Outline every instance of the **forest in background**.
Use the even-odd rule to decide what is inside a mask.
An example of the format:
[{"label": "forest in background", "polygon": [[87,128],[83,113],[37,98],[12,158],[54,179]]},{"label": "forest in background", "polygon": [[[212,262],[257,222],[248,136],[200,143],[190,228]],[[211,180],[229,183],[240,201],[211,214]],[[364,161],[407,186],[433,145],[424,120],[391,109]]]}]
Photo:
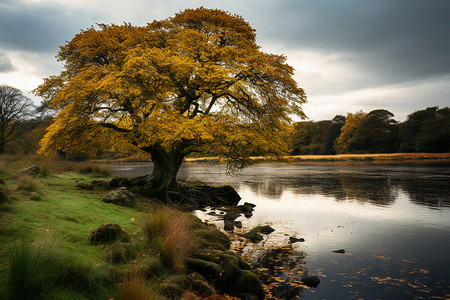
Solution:
[{"label": "forest in background", "polygon": [[[347,116],[337,115],[331,120],[296,122],[283,133],[289,145],[289,155],[322,155],[345,154],[391,153],[422,152],[441,153],[450,152],[450,108],[429,107],[423,110],[419,110],[410,114],[404,122],[395,121],[393,114],[387,110],[379,109],[366,113],[362,111],[347,114]],[[47,115],[32,118],[24,121],[21,125],[23,133],[12,140],[5,148],[5,154],[21,154],[28,155],[35,154],[39,149],[39,142],[46,132],[46,128],[53,122],[52,116]],[[87,155],[80,153],[65,154],[70,158],[75,160],[86,159]],[[98,152],[99,157],[113,158],[116,154],[105,152]]]},{"label": "forest in background", "polygon": [[294,124],[290,140],[290,151],[292,155],[316,155],[349,154],[389,153],[424,152],[439,153],[450,152],[450,108],[430,107],[411,113],[404,122],[399,122],[394,119],[394,114],[387,110],[381,109],[374,110],[368,113],[361,111],[354,113],[348,113],[347,116],[337,115],[331,120],[298,122]]}]

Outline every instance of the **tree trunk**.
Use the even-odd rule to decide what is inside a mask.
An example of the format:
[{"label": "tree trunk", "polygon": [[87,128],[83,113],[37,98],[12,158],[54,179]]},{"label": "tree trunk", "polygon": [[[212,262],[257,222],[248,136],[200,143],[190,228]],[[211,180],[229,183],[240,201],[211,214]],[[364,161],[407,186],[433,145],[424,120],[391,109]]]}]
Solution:
[{"label": "tree trunk", "polygon": [[0,139],[0,154],[3,154],[5,149],[6,142],[5,141],[1,136]]},{"label": "tree trunk", "polygon": [[177,178],[177,174],[184,158],[185,154],[177,150],[166,151],[163,146],[156,145],[148,149],[148,151],[151,155],[153,163],[153,170],[147,179],[152,188],[157,191],[158,197],[164,200],[169,199],[168,192],[173,192],[182,193],[182,187],[178,183]]}]

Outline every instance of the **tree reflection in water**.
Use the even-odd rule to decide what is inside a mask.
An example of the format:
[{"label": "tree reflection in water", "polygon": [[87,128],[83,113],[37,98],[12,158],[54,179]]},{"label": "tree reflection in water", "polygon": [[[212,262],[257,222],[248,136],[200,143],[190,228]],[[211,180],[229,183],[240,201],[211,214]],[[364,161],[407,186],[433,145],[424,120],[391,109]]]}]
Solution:
[{"label": "tree reflection in water", "polygon": [[[448,282],[450,267],[447,252],[450,246],[449,232],[450,208],[450,163],[431,164],[424,162],[403,164],[355,163],[305,164],[267,164],[255,165],[232,177],[224,175],[225,166],[188,164],[179,171],[180,179],[201,181],[215,185],[232,184],[245,200],[256,204],[254,215],[251,219],[241,218],[244,231],[262,223],[272,225],[276,230],[258,244],[243,243],[236,249],[247,256],[266,283],[268,294],[284,295],[286,299],[300,291],[304,299],[356,299],[360,296],[370,299],[389,299],[438,298],[449,297]],[[300,278],[308,271],[318,275],[322,281],[316,289],[301,291]],[[296,244],[293,251],[272,250],[288,245],[286,234],[298,234],[306,239],[305,243]],[[342,248],[347,252],[343,255],[330,252]]]},{"label": "tree reflection in water", "polygon": [[[301,195],[313,195],[317,194],[331,196],[338,200],[352,199],[358,201],[382,205],[392,205],[400,190],[406,193],[410,199],[414,203],[431,207],[450,207],[450,198],[446,195],[450,195],[450,163],[443,163],[428,164],[426,162],[416,163],[381,164],[377,163],[354,163],[302,164],[268,164],[256,165],[247,169],[242,174],[232,177],[224,175],[225,166],[216,165],[201,165],[187,164],[182,167],[179,173],[179,178],[184,180],[189,179],[203,181],[207,183],[218,184],[218,183],[231,184],[237,188],[242,185],[250,188],[255,194],[265,196],[275,200],[280,198],[284,191],[289,190]],[[120,176],[129,177],[141,176],[149,173],[153,170],[151,164],[124,164],[111,166],[113,173]]]},{"label": "tree reflection in water", "polygon": [[283,192],[289,190],[297,194],[306,195],[325,195],[334,197],[337,201],[342,200],[352,200],[380,205],[390,205],[394,203],[400,191],[405,192],[413,203],[433,207],[450,207],[450,170],[448,164],[431,165],[421,164],[417,165],[413,164],[384,165],[374,164],[330,164],[328,165],[317,165],[317,169],[312,165],[299,165],[297,170],[289,170],[288,174],[282,164],[278,171],[275,166],[270,174],[263,172],[258,173],[258,169],[263,167],[255,166],[251,172],[247,172],[245,178],[241,184],[250,188],[255,194],[264,196],[275,200],[280,198]]}]

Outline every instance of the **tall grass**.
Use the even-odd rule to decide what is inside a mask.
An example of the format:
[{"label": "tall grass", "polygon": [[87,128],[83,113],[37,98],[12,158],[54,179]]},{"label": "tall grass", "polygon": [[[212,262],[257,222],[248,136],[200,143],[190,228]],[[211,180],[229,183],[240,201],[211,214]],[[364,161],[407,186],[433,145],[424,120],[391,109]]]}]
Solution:
[{"label": "tall grass", "polygon": [[63,253],[55,242],[51,241],[51,237],[46,237],[31,244],[18,244],[12,256],[10,266],[9,286],[8,299],[47,299],[53,294],[61,294],[62,290],[66,294],[76,294],[82,299],[84,294],[99,298],[106,297],[107,291],[112,286],[109,274],[106,268],[99,266],[94,266],[90,263],[84,263]]},{"label": "tall grass", "polygon": [[144,274],[138,272],[134,272],[124,276],[121,282],[117,284],[117,295],[120,300],[150,300],[148,299],[157,300],[163,300],[167,298],[160,295],[154,285],[149,285],[145,278]]},{"label": "tall grass", "polygon": [[23,176],[25,177],[20,178],[18,182],[18,190],[25,192],[31,193],[34,192],[41,194],[42,192],[42,190],[39,184],[35,179],[28,176]]},{"label": "tall grass", "polygon": [[44,199],[44,189],[42,185],[38,180],[27,175],[28,176],[23,176],[19,178],[17,182],[18,184],[16,188],[13,191],[10,196],[12,202],[17,201],[22,198],[26,198],[35,201],[40,201]]},{"label": "tall grass", "polygon": [[50,168],[45,164],[42,164],[40,167],[40,171],[38,175],[41,178],[46,178],[50,176],[51,174]]},{"label": "tall grass", "polygon": [[167,207],[162,207],[156,211],[145,216],[143,222],[142,229],[145,238],[150,248],[154,250],[159,257],[162,263],[165,267],[174,271],[178,271],[182,270],[185,261],[191,253],[194,247],[192,230],[192,225],[188,215],[171,209]]}]

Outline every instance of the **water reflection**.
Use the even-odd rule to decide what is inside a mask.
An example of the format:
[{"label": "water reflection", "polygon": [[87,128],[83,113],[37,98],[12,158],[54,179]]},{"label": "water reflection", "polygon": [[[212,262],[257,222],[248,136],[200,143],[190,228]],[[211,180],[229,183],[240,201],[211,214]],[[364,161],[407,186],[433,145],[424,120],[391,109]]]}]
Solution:
[{"label": "water reflection", "polygon": [[[406,299],[423,298],[450,299],[450,261],[447,254],[450,244],[450,164],[420,164],[309,164],[266,164],[254,166],[233,177],[224,175],[225,167],[220,165],[185,164],[179,174],[179,179],[198,180],[213,184],[232,184],[245,201],[256,203],[254,215],[251,219],[241,219],[245,231],[263,223],[271,225],[275,230],[260,244],[242,249],[243,253],[257,253],[261,249],[287,245],[287,234],[305,238],[305,242],[294,246],[294,253],[305,253],[309,254],[297,258],[298,265],[293,269],[300,272],[290,275],[289,285],[283,291],[297,293],[295,286],[301,273],[307,270],[320,277],[321,282],[317,289],[305,290],[301,296],[305,299]],[[330,252],[337,249],[346,249],[343,255]],[[259,253],[252,262],[257,266]],[[288,267],[290,258],[283,258]]]},{"label": "water reflection", "polygon": [[[350,166],[346,165],[328,166],[300,166],[287,170],[285,166],[277,167],[264,165],[254,167],[243,174],[245,178],[256,178],[252,180],[243,180],[239,183],[250,188],[255,194],[274,199],[280,199],[283,193],[289,190],[300,195],[324,195],[334,197],[337,201],[350,199],[360,202],[366,202],[378,205],[392,205],[401,191],[405,192],[413,203],[434,207],[450,207],[450,169],[440,165],[441,169],[436,171],[432,166],[404,166],[387,165],[383,166],[363,165]],[[269,175],[266,171],[267,167],[274,171]]]},{"label": "water reflection", "polygon": [[368,202],[379,205],[389,205],[396,200],[395,199],[398,194],[397,188],[393,187],[391,178],[385,176],[375,177],[359,177],[347,174],[339,174],[339,180],[341,185],[340,187],[346,199],[351,199],[363,202]]},{"label": "water reflection", "polygon": [[442,178],[425,178],[411,177],[406,179],[400,180],[399,184],[400,188],[408,194],[411,201],[417,204],[424,205],[432,207],[450,207],[450,179],[446,177]]},{"label": "water reflection", "polygon": [[[281,198],[284,192],[291,191],[300,195],[322,195],[334,197],[338,201],[351,200],[381,205],[392,205],[400,192],[406,193],[412,203],[436,208],[443,207],[450,207],[450,164],[446,163],[434,164],[363,164],[333,164],[265,164],[253,166],[232,177],[225,175],[225,166],[219,165],[183,164],[178,177],[185,180],[199,180],[214,184],[220,183],[231,184],[237,188],[244,186],[250,188],[253,193],[276,200]],[[152,169],[151,164],[124,164],[111,166],[112,172],[118,176],[129,177],[142,176],[150,173]]]}]

